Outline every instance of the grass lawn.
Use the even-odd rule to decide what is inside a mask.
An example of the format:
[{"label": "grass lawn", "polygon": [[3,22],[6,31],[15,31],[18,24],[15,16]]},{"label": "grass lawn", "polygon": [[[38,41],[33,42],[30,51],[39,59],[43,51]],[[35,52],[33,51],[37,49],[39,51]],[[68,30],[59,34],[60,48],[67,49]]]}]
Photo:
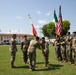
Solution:
[{"label": "grass lawn", "polygon": [[28,64],[23,64],[22,53],[20,49],[20,46],[18,46],[18,51],[16,57],[15,64],[16,68],[11,69],[10,66],[10,58],[9,45],[7,46],[1,46],[0,44],[0,75],[76,75],[76,66],[72,65],[74,64],[68,65],[67,63],[63,63],[59,61],[56,60],[55,51],[54,52],[54,47],[50,46],[49,48],[50,48],[49,58],[49,62],[50,62],[48,66],[46,67],[44,67],[44,60],[42,55],[41,50],[37,50],[37,61],[36,59],[37,62],[36,67],[36,71],[31,72],[30,70],[29,72],[29,69]]}]

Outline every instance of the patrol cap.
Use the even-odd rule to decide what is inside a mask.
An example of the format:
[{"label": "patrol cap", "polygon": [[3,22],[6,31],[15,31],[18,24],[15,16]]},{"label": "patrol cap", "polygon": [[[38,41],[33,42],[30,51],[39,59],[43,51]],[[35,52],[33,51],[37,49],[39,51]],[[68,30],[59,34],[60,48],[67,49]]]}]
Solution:
[{"label": "patrol cap", "polygon": [[72,33],[75,34],[76,34],[76,30],[75,32]]},{"label": "patrol cap", "polygon": [[67,34],[70,34],[70,32],[67,32]]},{"label": "patrol cap", "polygon": [[12,34],[12,36],[16,36],[16,34]]},{"label": "patrol cap", "polygon": [[24,35],[24,37],[27,37],[27,35]]},{"label": "patrol cap", "polygon": [[39,40],[39,38],[40,37],[36,36],[36,39]]},{"label": "patrol cap", "polygon": [[45,39],[45,37],[42,37],[42,39]]}]

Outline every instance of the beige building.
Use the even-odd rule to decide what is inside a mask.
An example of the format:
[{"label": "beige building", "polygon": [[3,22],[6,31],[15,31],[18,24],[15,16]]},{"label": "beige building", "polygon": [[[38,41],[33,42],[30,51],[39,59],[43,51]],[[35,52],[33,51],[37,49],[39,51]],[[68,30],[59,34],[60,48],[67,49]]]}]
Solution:
[{"label": "beige building", "polygon": [[[2,34],[1,32],[0,37],[0,42],[9,42],[12,36],[12,34],[4,34],[6,33]],[[27,38],[33,38],[33,35],[29,34],[15,34],[17,35],[16,39],[18,42],[22,42],[21,41],[24,35],[27,35]]]}]

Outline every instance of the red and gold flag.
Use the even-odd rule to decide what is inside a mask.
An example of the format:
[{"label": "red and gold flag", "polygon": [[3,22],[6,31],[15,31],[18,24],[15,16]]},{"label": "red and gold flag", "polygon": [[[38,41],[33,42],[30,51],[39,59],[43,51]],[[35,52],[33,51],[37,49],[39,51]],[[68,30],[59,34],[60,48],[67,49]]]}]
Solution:
[{"label": "red and gold flag", "polygon": [[32,32],[35,37],[37,36],[37,33],[32,21],[32,17],[31,19],[30,15],[28,15],[32,26]]}]

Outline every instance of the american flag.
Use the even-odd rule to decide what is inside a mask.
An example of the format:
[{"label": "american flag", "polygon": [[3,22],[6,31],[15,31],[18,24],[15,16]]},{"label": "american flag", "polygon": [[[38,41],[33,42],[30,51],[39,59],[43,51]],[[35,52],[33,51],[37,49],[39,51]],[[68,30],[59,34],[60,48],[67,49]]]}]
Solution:
[{"label": "american flag", "polygon": [[61,36],[62,32],[62,17],[61,10],[61,6],[59,6],[59,17],[58,22],[56,26],[56,34],[60,36]]},{"label": "american flag", "polygon": [[35,36],[37,36],[37,33],[32,21],[32,17],[31,19],[30,15],[28,15],[30,20],[30,22],[32,26],[32,30],[33,36],[37,37]]}]

